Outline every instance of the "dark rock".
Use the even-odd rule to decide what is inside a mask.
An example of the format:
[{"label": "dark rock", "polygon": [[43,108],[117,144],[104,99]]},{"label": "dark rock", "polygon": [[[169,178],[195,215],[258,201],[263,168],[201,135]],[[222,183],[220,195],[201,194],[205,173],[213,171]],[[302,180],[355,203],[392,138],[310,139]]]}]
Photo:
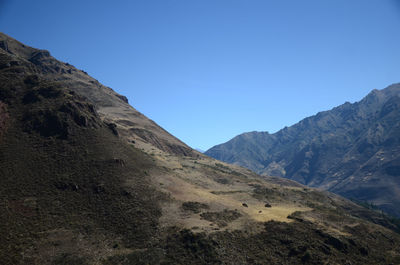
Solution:
[{"label": "dark rock", "polygon": [[74,115],[74,117],[73,117],[75,122],[80,126],[86,127],[88,126],[88,122],[87,118],[83,115],[81,115],[77,114],[79,115]]},{"label": "dark rock", "polygon": [[117,94],[116,96],[124,102],[127,103],[129,103],[128,100],[129,99],[125,96]]},{"label": "dark rock", "polygon": [[42,60],[50,57],[50,52],[46,50],[39,50],[34,52],[33,51],[31,58],[29,59],[32,63],[37,64],[39,64]]},{"label": "dark rock", "polygon": [[6,51],[7,52],[9,52],[8,44],[7,41],[3,40],[1,40],[0,43],[0,48]]},{"label": "dark rock", "polygon": [[338,239],[332,236],[328,235],[328,237],[325,241],[325,243],[332,246],[338,250],[344,252],[346,252],[347,249],[347,245],[345,243]]},{"label": "dark rock", "polygon": [[114,135],[118,136],[119,134],[117,130],[117,125],[114,123],[106,123],[107,127],[112,131]]}]

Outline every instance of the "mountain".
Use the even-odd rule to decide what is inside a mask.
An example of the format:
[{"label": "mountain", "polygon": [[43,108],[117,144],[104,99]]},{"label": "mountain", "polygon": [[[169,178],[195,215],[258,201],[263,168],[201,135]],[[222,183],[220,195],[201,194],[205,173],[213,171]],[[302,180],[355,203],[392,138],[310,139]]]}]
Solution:
[{"label": "mountain", "polygon": [[306,187],[293,181],[276,177],[261,177],[247,169],[217,161],[194,151],[129,105],[125,97],[102,85],[83,71],[53,58],[48,51],[31,48],[0,32],[0,264],[300,264],[387,264],[400,262],[400,224],[379,212],[365,208],[334,194]]},{"label": "mountain", "polygon": [[290,127],[286,127],[273,135],[266,132],[252,132],[242,134],[225,143],[209,149],[205,154],[222,161],[243,166],[253,170],[259,174],[281,176],[312,187],[316,187],[331,191],[349,198],[374,204],[389,213],[400,216],[400,84],[394,84],[382,90],[374,90],[360,101],[353,104],[347,103],[327,111],[321,112],[314,116],[309,117]]}]

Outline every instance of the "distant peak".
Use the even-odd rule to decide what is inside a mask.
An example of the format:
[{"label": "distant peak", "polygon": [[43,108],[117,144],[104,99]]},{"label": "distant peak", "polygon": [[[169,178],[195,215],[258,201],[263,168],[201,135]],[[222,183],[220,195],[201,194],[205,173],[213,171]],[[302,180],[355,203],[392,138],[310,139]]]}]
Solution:
[{"label": "distant peak", "polygon": [[204,153],[205,151],[199,148],[195,148],[195,150],[201,153]]}]

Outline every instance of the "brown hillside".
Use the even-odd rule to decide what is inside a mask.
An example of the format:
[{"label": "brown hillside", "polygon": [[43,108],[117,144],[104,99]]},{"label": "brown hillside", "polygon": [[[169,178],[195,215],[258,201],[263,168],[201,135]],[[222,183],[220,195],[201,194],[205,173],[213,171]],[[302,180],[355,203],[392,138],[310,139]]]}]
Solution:
[{"label": "brown hillside", "polygon": [[69,64],[56,61],[48,52],[28,47],[0,33],[0,121],[2,135],[0,141],[0,264],[300,264],[387,264],[400,262],[400,240],[396,224],[379,213],[358,206],[336,195],[308,188],[290,180],[269,177],[263,178],[246,169],[219,162],[194,151],[128,105],[126,99]]}]

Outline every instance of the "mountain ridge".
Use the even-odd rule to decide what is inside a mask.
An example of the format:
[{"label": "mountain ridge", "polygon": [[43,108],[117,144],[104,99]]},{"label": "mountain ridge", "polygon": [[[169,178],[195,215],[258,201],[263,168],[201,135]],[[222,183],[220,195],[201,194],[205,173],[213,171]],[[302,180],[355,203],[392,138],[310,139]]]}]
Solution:
[{"label": "mountain ridge", "polygon": [[[192,153],[192,149],[157,125],[155,122],[149,119],[128,104],[127,98],[117,93],[110,88],[103,85],[93,78],[88,75],[85,71],[77,69],[71,64],[58,61],[50,55],[50,52],[46,50],[40,50],[29,47],[2,33],[0,37],[0,47],[2,47],[11,54],[17,54],[24,59],[32,63],[42,71],[47,74],[47,78],[50,78],[55,81],[61,81],[66,85],[84,96],[95,105],[99,114],[104,116],[105,119],[119,126],[119,132],[125,135],[128,141],[150,141],[162,149],[172,153],[188,155],[198,155]],[[95,91],[92,87],[96,87]]]},{"label": "mountain ridge", "polygon": [[[344,180],[348,184],[354,175],[360,175],[363,169],[358,167],[374,166],[367,162],[379,159],[373,156],[379,156],[380,161],[397,161],[396,149],[399,144],[398,134],[399,120],[400,84],[395,83],[382,90],[373,90],[360,101],[353,103],[347,102],[330,110],[320,112],[315,115],[308,117],[293,125],[280,130],[273,134],[254,132],[241,134],[224,144],[218,145],[208,150],[205,154],[223,161],[237,164],[251,169],[260,174],[282,176],[313,187],[318,187],[338,193],[347,197],[373,203],[391,213],[399,216],[400,210],[396,205],[400,205],[400,199],[396,187],[400,186],[396,176],[396,165],[391,165],[389,171],[381,173],[376,165],[372,174],[377,173],[373,178],[378,178],[378,174],[383,175],[391,182],[380,186],[394,198],[393,202],[387,198],[383,202],[380,197],[369,197],[360,190],[353,191],[354,196],[350,193],[351,188],[339,183]],[[352,185],[362,185],[360,182]],[[393,190],[388,189],[392,185]]]}]

